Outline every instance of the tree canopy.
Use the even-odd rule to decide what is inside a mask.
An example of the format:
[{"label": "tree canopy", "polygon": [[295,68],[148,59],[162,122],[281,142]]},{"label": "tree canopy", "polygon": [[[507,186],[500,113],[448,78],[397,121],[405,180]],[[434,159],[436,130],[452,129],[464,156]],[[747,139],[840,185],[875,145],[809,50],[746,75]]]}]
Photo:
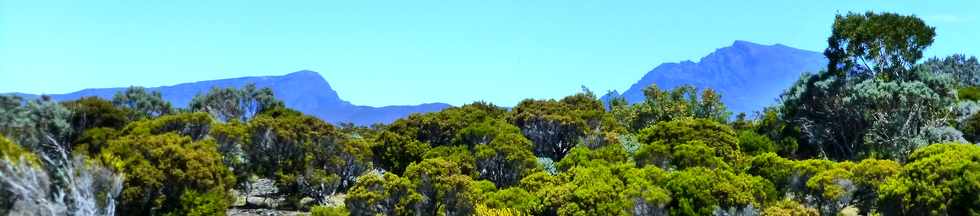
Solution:
[{"label": "tree canopy", "polygon": [[510,109],[482,101],[428,113],[417,113],[383,125],[333,124],[285,106],[270,89],[249,84],[239,88],[215,88],[198,94],[185,109],[174,109],[160,93],[134,86],[119,92],[110,101],[93,97],[58,102],[46,96],[26,101],[18,96],[0,96],[0,214],[25,215],[119,214],[128,215],[227,215],[229,208],[273,208],[322,215],[875,215],[980,215],[980,145],[970,143],[980,138],[980,111],[977,60],[960,55],[918,62],[935,37],[935,30],[913,15],[868,12],[836,16],[824,55],[831,61],[825,69],[801,76],[772,107],[733,118],[715,90],[689,85],[664,90],[654,85],[644,89],[646,100],[632,105],[618,97],[605,104],[587,89],[560,99],[526,99]]}]

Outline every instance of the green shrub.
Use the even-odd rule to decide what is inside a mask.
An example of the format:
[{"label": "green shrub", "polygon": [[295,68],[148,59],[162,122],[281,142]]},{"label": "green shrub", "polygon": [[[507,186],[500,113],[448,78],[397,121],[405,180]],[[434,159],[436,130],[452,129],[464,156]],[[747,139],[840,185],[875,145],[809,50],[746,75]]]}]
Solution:
[{"label": "green shrub", "polygon": [[311,209],[310,216],[346,216],[350,215],[350,214],[345,207],[341,205],[342,206],[335,206],[331,207],[325,206],[313,206]]},{"label": "green shrub", "polygon": [[973,215],[980,214],[980,169],[980,147],[973,144],[934,144],[920,149],[912,153],[902,172],[896,177],[887,179],[879,188],[880,210],[887,215]]}]

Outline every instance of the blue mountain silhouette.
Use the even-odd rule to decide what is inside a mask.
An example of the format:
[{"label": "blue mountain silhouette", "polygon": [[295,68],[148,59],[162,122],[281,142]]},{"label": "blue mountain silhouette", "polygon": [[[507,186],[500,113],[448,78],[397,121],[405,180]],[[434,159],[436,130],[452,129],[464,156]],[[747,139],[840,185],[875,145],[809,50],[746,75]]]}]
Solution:
[{"label": "blue mountain silhouette", "polygon": [[711,88],[721,93],[723,102],[736,114],[740,112],[750,114],[774,103],[782,92],[789,87],[805,72],[815,72],[827,66],[827,61],[822,53],[798,49],[779,44],[769,45],[762,45],[745,41],[735,41],[731,46],[718,49],[712,53],[702,58],[697,62],[685,61],[677,63],[664,63],[651,70],[622,94],[614,91],[601,97],[606,103],[613,97],[621,95],[630,103],[642,102],[645,98],[642,91],[646,87],[655,83],[660,89],[670,89],[685,84],[690,84],[698,88]]},{"label": "blue mountain silhouette", "polygon": [[[439,111],[452,105],[441,103],[429,103],[417,105],[375,107],[355,105],[340,98],[327,81],[321,77],[319,73],[312,71],[304,70],[280,76],[269,76],[247,77],[203,81],[166,86],[149,88],[149,90],[160,91],[164,99],[179,107],[186,107],[196,94],[208,92],[212,87],[226,88],[231,87],[239,88],[253,82],[259,88],[270,87],[278,99],[283,101],[287,107],[312,115],[333,123],[349,122],[359,125],[368,125],[376,123],[389,123],[399,118],[405,117],[413,113],[421,113]],[[95,96],[110,100],[115,93],[126,88],[95,88],[64,94],[50,94],[52,98],[58,101],[72,100],[84,97]],[[37,95],[27,94],[16,94],[28,99],[38,97]]]}]

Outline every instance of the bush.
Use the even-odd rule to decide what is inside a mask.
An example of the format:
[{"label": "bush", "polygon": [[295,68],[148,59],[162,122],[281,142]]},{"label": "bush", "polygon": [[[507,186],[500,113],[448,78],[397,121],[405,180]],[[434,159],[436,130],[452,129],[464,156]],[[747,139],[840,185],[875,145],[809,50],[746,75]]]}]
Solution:
[{"label": "bush", "polygon": [[[639,132],[639,141],[643,144],[637,152],[635,158],[638,166],[651,165],[656,165],[666,169],[668,164],[676,164],[674,156],[685,156],[700,150],[712,150],[712,154],[727,162],[734,162],[727,165],[733,166],[742,159],[739,150],[738,138],[732,128],[724,124],[706,119],[696,119],[684,118],[665,122],[661,122],[653,126],[644,129]],[[685,150],[679,154],[674,152],[679,150]],[[689,145],[685,147],[677,148],[682,145]],[[693,141],[701,144],[688,143]]]},{"label": "bush", "polygon": [[970,87],[964,87],[957,89],[957,96],[958,96],[960,100],[979,101],[980,101],[980,87],[972,86],[968,86]]},{"label": "bush", "polygon": [[739,146],[742,152],[751,155],[756,155],[769,152],[775,152],[778,150],[774,142],[768,137],[759,134],[753,131],[743,130],[738,133],[739,142]]},{"label": "bush", "polygon": [[[129,135],[109,142],[109,146],[100,154],[100,160],[125,174],[124,188],[121,194],[118,213],[129,215],[145,215],[153,213],[168,213],[181,214],[194,212],[223,214],[231,200],[227,192],[234,185],[234,176],[222,162],[222,157],[217,151],[216,144],[211,140],[192,141],[190,137],[169,133],[159,135]],[[194,194],[207,191],[204,195]]]},{"label": "bush", "polygon": [[897,177],[888,179],[879,187],[880,210],[886,215],[963,215],[980,214],[980,200],[978,196],[980,190],[980,158],[980,147],[972,144],[952,144],[934,144],[918,150],[912,153],[904,169]]},{"label": "bush", "polygon": [[180,200],[181,204],[181,208],[170,213],[169,215],[205,216],[218,216],[225,215],[225,211],[229,206],[229,198],[225,192],[218,189],[204,193],[200,193],[196,191],[192,190],[185,191]]},{"label": "bush", "polygon": [[345,207],[341,205],[342,206],[335,206],[331,207],[325,206],[314,206],[311,208],[311,212],[310,216],[346,216],[350,215],[350,214]]},{"label": "bush", "polygon": [[787,199],[775,203],[764,209],[762,215],[765,216],[818,216],[820,215],[816,209],[809,208],[797,202]]}]

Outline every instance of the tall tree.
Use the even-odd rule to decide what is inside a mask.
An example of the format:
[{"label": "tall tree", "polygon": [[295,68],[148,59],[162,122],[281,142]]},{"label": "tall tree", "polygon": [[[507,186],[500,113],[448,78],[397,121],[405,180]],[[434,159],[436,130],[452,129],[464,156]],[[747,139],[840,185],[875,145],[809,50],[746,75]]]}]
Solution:
[{"label": "tall tree", "polygon": [[892,13],[880,13],[868,12],[863,14],[853,13],[837,16],[833,25],[832,35],[828,38],[828,47],[824,53],[828,60],[828,71],[839,76],[846,74],[862,76],[879,76],[886,80],[906,80],[916,63],[922,56],[923,51],[932,44],[935,33],[934,27],[928,26],[920,19],[914,16],[909,16]]},{"label": "tall tree", "polygon": [[810,150],[810,155],[821,155],[836,159],[857,159],[863,157],[880,157],[901,159],[916,147],[950,138],[946,136],[930,136],[928,132],[947,127],[948,110],[954,94],[947,77],[937,76],[928,71],[916,70],[916,62],[922,57],[922,51],[932,43],[935,30],[916,17],[885,13],[837,15],[825,54],[830,61],[826,70],[814,75],[805,75],[783,95],[782,115],[800,129],[804,146],[800,150]]}]

